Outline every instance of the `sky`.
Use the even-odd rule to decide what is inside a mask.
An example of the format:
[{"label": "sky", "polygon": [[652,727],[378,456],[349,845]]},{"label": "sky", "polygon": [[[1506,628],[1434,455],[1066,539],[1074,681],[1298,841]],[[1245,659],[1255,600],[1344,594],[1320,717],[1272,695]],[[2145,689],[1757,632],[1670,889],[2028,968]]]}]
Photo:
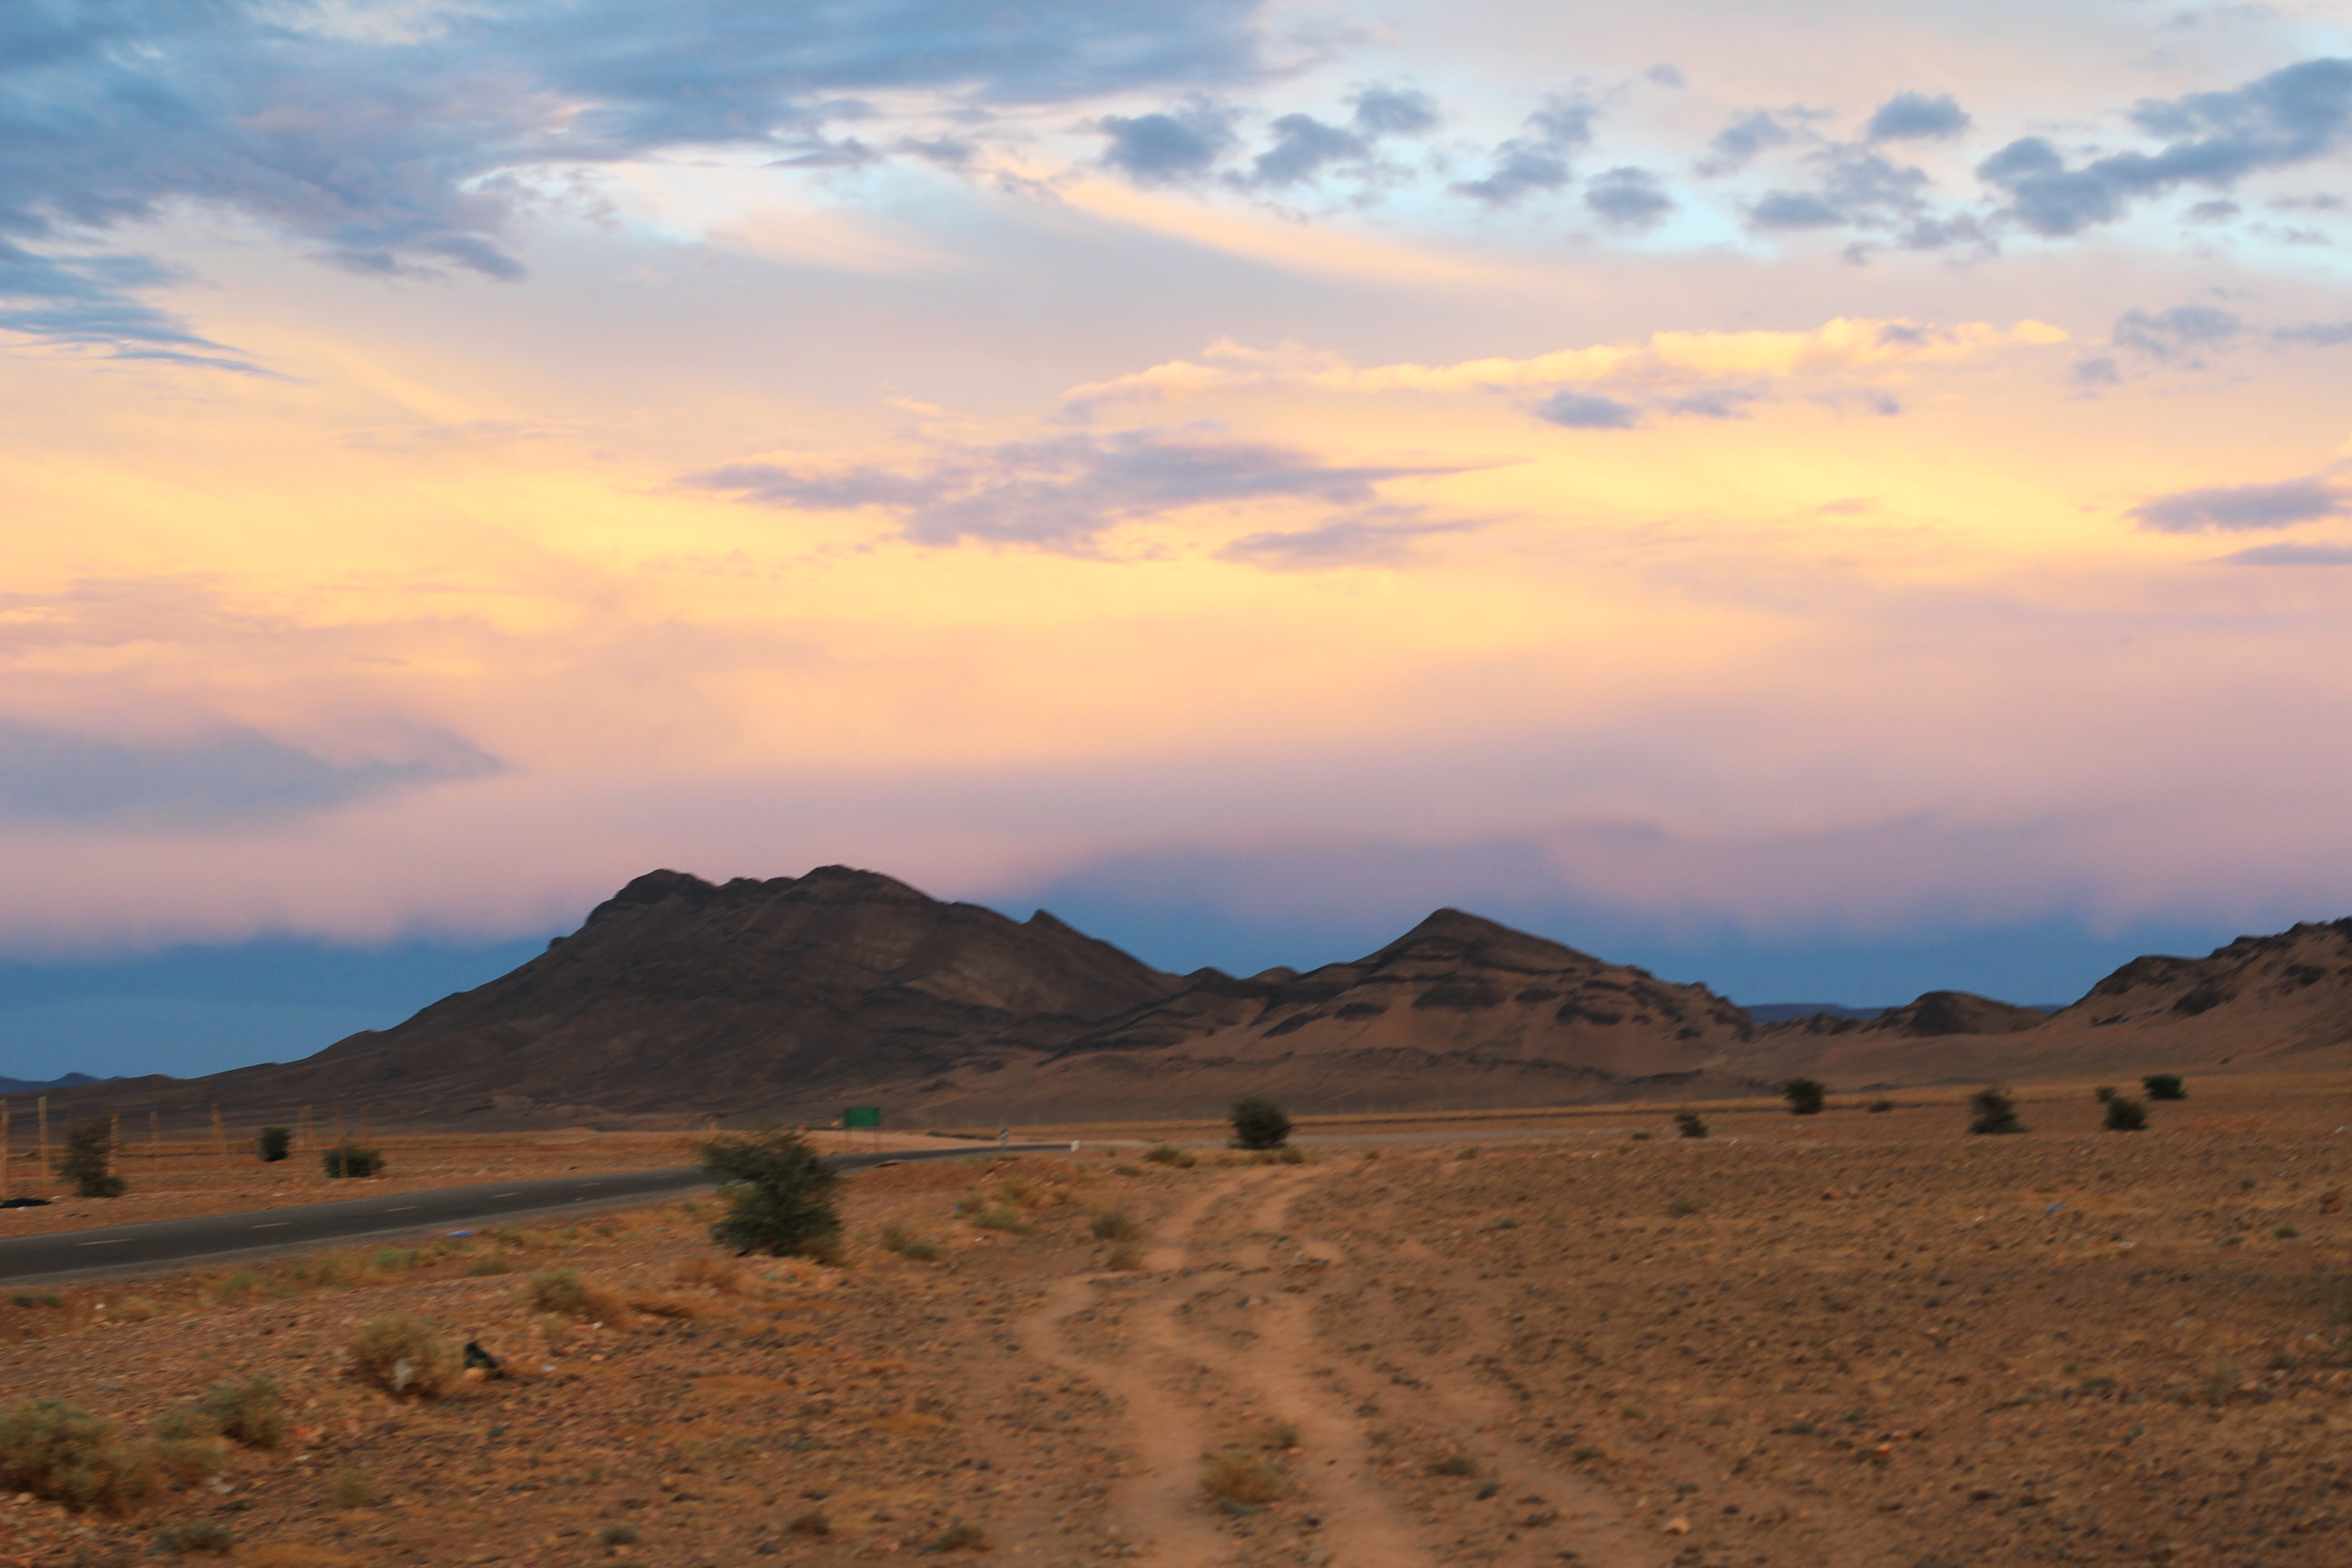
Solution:
[{"label": "sky", "polygon": [[205,1069],[306,1052],[503,970],[635,874],[663,865],[721,879],[849,862],[1023,916],[1040,904],[1164,967],[1300,965],[1358,954],[1453,904],[1749,1000],[1892,1004],[1936,984],[2065,1002],[2125,958],[2352,911],[2352,4],[1524,3],[988,0],[24,0],[0,16],[0,1075]]}]

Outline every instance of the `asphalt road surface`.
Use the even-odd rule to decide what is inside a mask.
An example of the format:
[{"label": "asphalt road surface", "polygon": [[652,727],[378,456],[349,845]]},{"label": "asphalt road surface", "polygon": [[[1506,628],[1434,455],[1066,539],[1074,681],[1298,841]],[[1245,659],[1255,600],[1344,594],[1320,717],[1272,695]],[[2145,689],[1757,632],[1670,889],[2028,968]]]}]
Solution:
[{"label": "asphalt road surface", "polygon": [[[699,1167],[629,1171],[385,1194],[378,1197],[0,1239],[0,1287],[58,1282],[79,1279],[174,1270],[249,1255],[483,1226],[496,1223],[642,1204],[710,1186],[709,1177]],[[976,1142],[968,1147],[829,1155],[832,1163],[852,1171],[890,1162],[980,1156],[1002,1151],[996,1145]],[[1059,1151],[1066,1144],[1014,1144],[1009,1152]]]}]

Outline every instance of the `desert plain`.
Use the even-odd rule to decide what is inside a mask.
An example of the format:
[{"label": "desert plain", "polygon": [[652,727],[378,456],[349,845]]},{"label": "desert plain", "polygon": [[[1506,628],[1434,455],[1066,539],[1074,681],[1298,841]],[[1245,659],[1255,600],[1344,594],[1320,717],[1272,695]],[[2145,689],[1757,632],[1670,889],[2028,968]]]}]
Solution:
[{"label": "desert plain", "polygon": [[[1443,1563],[1934,1568],[2046,1563],[2340,1564],[2351,1532],[2352,1074],[2198,1076],[2143,1133],[2103,1132],[2089,1083],[2021,1088],[2022,1136],[1969,1137],[1960,1089],[1842,1097],[1812,1118],[1764,1100],[1696,1105],[1709,1135],[1682,1138],[1663,1105],[1302,1123],[1296,1164],[1225,1152],[1210,1125],[1021,1128],[1081,1150],[883,1167],[845,1184],[848,1243],[837,1262],[731,1258],[709,1240],[712,1198],[175,1275],[18,1288],[0,1300],[0,1410],[61,1398],[137,1433],[222,1384],[266,1374],[286,1391],[294,1425],[277,1447],[226,1447],[217,1475],[165,1484],[121,1512],[0,1497],[0,1564],[131,1564],[203,1541],[251,1565],[835,1563],[908,1555],[1074,1567],[1125,1562],[1389,1568]],[[395,1398],[351,1374],[350,1342],[368,1321],[404,1311],[491,1352],[501,1371],[433,1399]],[[446,1149],[452,1182],[604,1159],[637,1164],[688,1141],[627,1134]],[[84,1224],[127,1218],[128,1200],[89,1206]],[[229,1186],[173,1212],[239,1202]]]}]

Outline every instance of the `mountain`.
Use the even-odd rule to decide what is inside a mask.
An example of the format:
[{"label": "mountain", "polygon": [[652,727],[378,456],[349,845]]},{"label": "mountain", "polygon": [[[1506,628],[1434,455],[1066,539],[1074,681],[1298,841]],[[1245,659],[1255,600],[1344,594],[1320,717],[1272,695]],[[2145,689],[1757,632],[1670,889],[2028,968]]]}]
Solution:
[{"label": "mountain", "polygon": [[1809,1017],[1821,1016],[1864,1022],[1878,1018],[1887,1008],[1858,1008],[1826,1003],[1743,1004],[1743,1010],[1757,1025],[1766,1025]]},{"label": "mountain", "polygon": [[1494,1107],[1756,1094],[1801,1073],[1843,1089],[2006,1078],[2105,1076],[2296,1056],[2352,1041],[2352,920],[2240,940],[2205,958],[2135,959],[2056,1014],[1947,990],[1861,1018],[1824,1007],[1763,1026],[1725,998],[1448,908],[1361,959],[1299,972],[1164,973],[1040,910],[1023,922],[975,905],[941,901],[872,871],[826,866],[798,878],[714,883],[668,869],[636,878],[540,955],[488,984],[443,999],[391,1029],[359,1033],[310,1058],[184,1081],[151,1077],[57,1089],[52,1114],[157,1113],[179,1128],[204,1121],[216,1104],[237,1127],[344,1112],[386,1126],[673,1125],[707,1115],[828,1122],[846,1105],[878,1104],[896,1126],[1213,1116],[1241,1094],[1266,1093],[1301,1112]]},{"label": "mountain", "polygon": [[26,1080],[0,1076],[0,1095],[46,1091],[75,1088],[109,1081],[86,1073],[69,1072],[51,1080]]}]

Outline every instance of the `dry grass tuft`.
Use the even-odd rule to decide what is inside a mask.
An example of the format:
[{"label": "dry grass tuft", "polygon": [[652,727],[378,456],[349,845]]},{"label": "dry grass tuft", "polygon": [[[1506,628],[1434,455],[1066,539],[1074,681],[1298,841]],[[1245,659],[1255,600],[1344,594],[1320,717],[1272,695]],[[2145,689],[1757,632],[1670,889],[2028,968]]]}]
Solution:
[{"label": "dry grass tuft", "polygon": [[291,1430],[291,1415],[278,1384],[267,1376],[257,1376],[241,1384],[222,1384],[203,1398],[197,1406],[214,1422],[222,1435],[244,1447],[268,1450],[279,1446]]},{"label": "dry grass tuft", "polygon": [[1274,1502],[1284,1493],[1286,1479],[1279,1465],[1259,1454],[1242,1448],[1227,1448],[1210,1457],[1204,1464],[1200,1489],[1212,1502],[1254,1507]]},{"label": "dry grass tuft", "polygon": [[41,1399],[24,1404],[0,1418],[0,1489],[16,1490],[58,1501],[75,1511],[96,1510],[117,1511],[135,1505],[156,1485],[156,1457],[152,1447],[120,1440],[113,1423],[59,1400]]},{"label": "dry grass tuft", "polygon": [[441,1335],[431,1323],[412,1314],[401,1313],[377,1318],[365,1324],[352,1343],[351,1366],[353,1375],[400,1398],[440,1398],[457,1386],[462,1378],[463,1358],[459,1346]]},{"label": "dry grass tuft", "polygon": [[533,1310],[579,1321],[617,1325],[624,1321],[628,1305],[611,1289],[587,1282],[576,1269],[566,1268],[532,1273],[525,1289],[525,1300]]}]

